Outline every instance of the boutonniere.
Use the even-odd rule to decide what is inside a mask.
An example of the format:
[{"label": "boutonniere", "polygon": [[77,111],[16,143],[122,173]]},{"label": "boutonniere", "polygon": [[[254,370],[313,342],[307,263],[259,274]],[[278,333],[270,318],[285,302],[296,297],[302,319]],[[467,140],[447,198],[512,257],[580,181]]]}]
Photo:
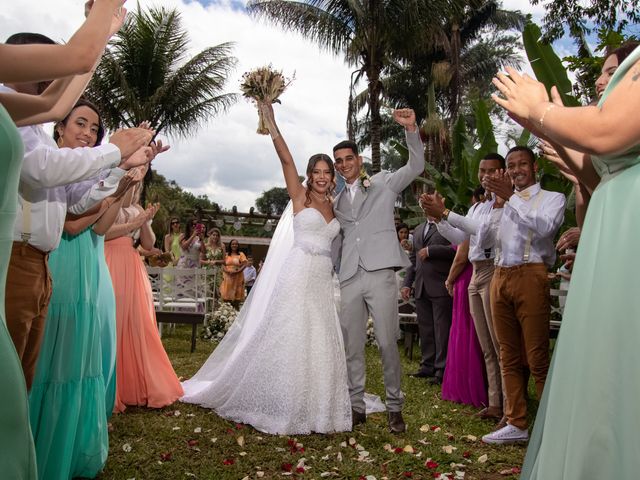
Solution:
[{"label": "boutonniere", "polygon": [[369,176],[364,168],[362,168],[360,172],[359,178],[360,180],[362,192],[365,193],[371,185],[371,181]]}]

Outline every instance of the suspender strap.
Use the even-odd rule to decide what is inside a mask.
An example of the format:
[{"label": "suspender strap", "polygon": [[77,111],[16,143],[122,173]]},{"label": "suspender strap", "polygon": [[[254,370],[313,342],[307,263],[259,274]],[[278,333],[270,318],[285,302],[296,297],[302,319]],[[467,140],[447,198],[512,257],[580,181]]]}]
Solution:
[{"label": "suspender strap", "polygon": [[[527,239],[525,245],[523,256],[523,262],[528,263],[530,259],[531,248],[532,240],[534,232],[529,228]],[[535,213],[537,210],[543,195],[544,191],[541,189],[536,197],[533,201],[531,212]]]}]

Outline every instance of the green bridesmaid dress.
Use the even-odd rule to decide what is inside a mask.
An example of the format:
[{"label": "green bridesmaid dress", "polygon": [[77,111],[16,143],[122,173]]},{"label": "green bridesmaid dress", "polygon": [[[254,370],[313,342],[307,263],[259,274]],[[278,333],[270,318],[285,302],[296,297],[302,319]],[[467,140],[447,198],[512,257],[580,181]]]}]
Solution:
[{"label": "green bridesmaid dress", "polygon": [[93,478],[103,469],[108,453],[108,437],[105,383],[102,348],[103,327],[98,308],[99,279],[100,275],[97,249],[91,227],[74,236],[64,233],[57,249],[52,252],[49,263],[53,285],[53,290],[47,316],[43,341],[30,394],[30,416],[36,451],[39,477],[43,480],[69,480],[76,477]]},{"label": "green bridesmaid dress", "polygon": [[[640,295],[638,279],[640,274],[640,213],[640,136],[636,145],[623,154],[591,158],[602,179],[591,199],[581,236],[558,341],[523,468],[522,479],[551,480],[592,480],[611,479],[630,480],[640,478],[640,330]],[[639,47],[617,69],[604,94],[600,105],[633,65],[640,60]]]},{"label": "green bridesmaid dress", "polygon": [[5,109],[0,104],[0,384],[3,390],[0,405],[0,477],[14,480],[33,479],[37,477],[33,442],[29,425],[27,392],[21,365],[6,326],[4,303],[5,299],[6,277],[12,247],[13,227],[16,215],[19,177],[23,156],[23,144],[18,131]]}]

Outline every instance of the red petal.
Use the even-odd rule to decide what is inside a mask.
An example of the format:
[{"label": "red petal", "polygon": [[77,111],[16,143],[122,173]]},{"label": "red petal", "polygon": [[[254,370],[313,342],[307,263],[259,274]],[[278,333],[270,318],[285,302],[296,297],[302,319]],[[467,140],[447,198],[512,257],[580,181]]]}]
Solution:
[{"label": "red petal", "polygon": [[469,458],[471,456],[471,452],[467,451],[463,452],[463,457],[465,458]]},{"label": "red petal", "polygon": [[192,439],[187,442],[190,447],[197,446],[199,442],[195,439]]},{"label": "red petal", "polygon": [[235,460],[231,458],[227,459],[224,459],[223,462],[224,465],[233,465],[235,462]]},{"label": "red petal", "polygon": [[430,460],[425,463],[426,468],[430,469],[434,469],[438,467],[439,465],[437,462]]},{"label": "red petal", "polygon": [[296,469],[296,473],[304,473],[305,471],[304,467],[297,467]]},{"label": "red petal", "polygon": [[165,453],[161,453],[160,456],[162,461],[167,461],[171,460],[172,456],[172,453],[170,452],[163,452]]},{"label": "red petal", "polygon": [[281,466],[282,471],[291,472],[293,465],[290,463],[283,463]]},{"label": "red petal", "polygon": [[394,450],[395,453],[401,453],[403,452],[403,448],[399,447],[396,447]]}]

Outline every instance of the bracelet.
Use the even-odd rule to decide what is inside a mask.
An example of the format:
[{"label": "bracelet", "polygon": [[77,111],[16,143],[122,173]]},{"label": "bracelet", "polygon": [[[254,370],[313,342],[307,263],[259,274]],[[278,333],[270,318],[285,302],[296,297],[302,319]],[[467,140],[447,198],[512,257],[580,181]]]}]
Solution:
[{"label": "bracelet", "polygon": [[541,129],[544,129],[544,121],[545,117],[549,111],[556,107],[556,105],[552,103],[549,105],[548,105],[542,114],[539,120],[539,124]]},{"label": "bracelet", "polygon": [[441,217],[445,219],[446,220],[448,220],[448,217],[450,213],[450,210],[448,208],[444,208],[446,209],[442,212]]}]

